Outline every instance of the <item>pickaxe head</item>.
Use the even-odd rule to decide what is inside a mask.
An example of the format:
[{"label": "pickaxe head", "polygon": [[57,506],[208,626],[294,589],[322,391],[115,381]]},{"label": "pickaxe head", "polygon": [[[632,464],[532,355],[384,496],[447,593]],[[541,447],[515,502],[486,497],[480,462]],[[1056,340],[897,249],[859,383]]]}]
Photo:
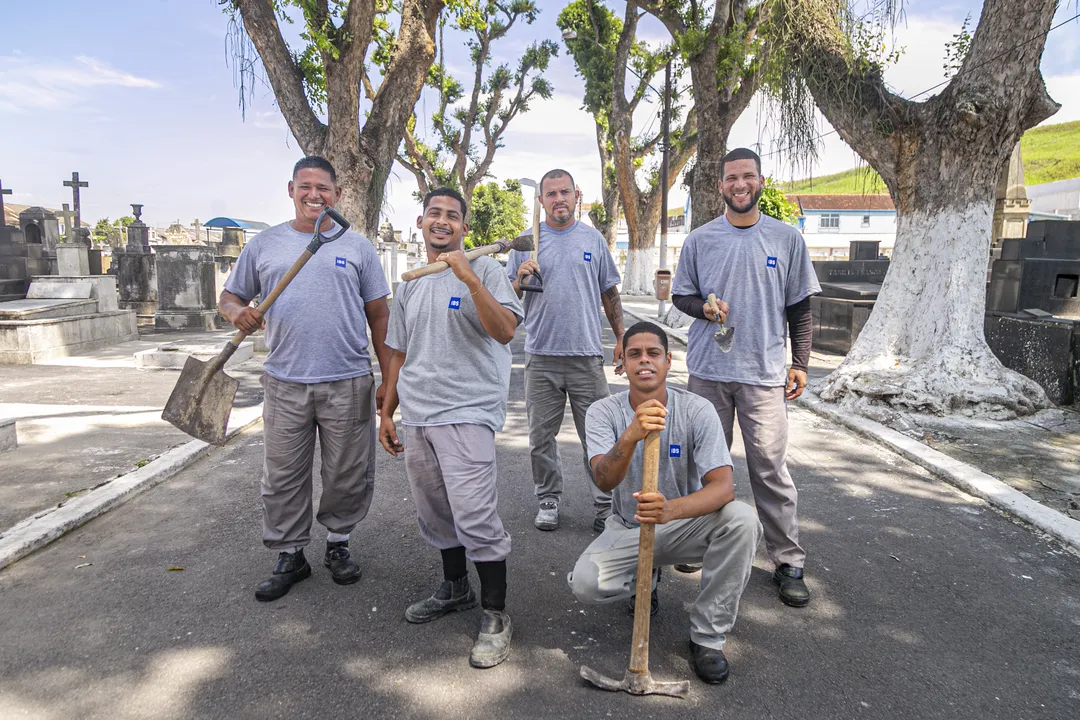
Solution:
[{"label": "pickaxe head", "polygon": [[637,673],[627,670],[621,682],[614,680],[593,670],[587,666],[582,666],[580,670],[581,676],[596,687],[610,691],[624,691],[633,695],[648,695],[653,694],[677,697],[685,697],[689,690],[689,681],[655,681],[647,671],[643,673]]}]

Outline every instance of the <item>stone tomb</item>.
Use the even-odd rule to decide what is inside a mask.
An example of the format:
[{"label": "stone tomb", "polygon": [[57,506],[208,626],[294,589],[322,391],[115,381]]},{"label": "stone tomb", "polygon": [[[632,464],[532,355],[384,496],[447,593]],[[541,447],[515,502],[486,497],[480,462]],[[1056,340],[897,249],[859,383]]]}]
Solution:
[{"label": "stone tomb", "polygon": [[155,313],[155,327],[159,330],[217,330],[217,319],[215,284],[215,256],[209,248],[202,246],[177,246],[157,245],[155,249],[155,268],[157,280],[157,309]]},{"label": "stone tomb", "polygon": [[823,293],[810,299],[813,318],[813,349],[845,355],[854,343],[870,314],[889,266],[889,260],[878,258],[879,243],[875,241],[851,241],[848,261],[814,261],[813,266]]},{"label": "stone tomb", "polygon": [[29,286],[31,276],[48,275],[51,269],[50,260],[44,253],[42,243],[27,243],[23,234],[19,228],[4,225],[0,221],[0,301],[20,299],[25,297]]},{"label": "stone tomb", "polygon": [[0,364],[30,364],[100,348],[138,338],[134,312],[118,309],[115,279],[108,276],[65,277],[59,276],[39,276],[33,278],[26,299],[0,303]]},{"label": "stone tomb", "polygon": [[1080,403],[1080,222],[1052,221],[1029,222],[1027,237],[1022,239],[1007,239],[1002,242],[1001,258],[994,261],[987,297],[985,332],[988,345],[1005,366],[1023,374],[1039,384],[1052,402],[1061,405]]}]

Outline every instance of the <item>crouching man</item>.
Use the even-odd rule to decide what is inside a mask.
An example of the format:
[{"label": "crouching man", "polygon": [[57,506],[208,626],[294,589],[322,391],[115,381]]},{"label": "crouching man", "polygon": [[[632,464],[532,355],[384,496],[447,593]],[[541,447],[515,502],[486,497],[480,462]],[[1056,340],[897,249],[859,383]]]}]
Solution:
[{"label": "crouching man", "polygon": [[[640,322],[626,331],[623,340],[623,358],[631,390],[596,401],[589,409],[586,422],[587,449],[598,489],[612,492],[613,510],[602,534],[581,555],[568,579],[575,596],[584,603],[613,603],[634,596],[640,523],[655,523],[655,565],[702,563],[701,589],[690,613],[690,662],[697,675],[706,683],[721,683],[730,672],[723,650],[726,634],[734,625],[741,596],[747,583],[762,530],[753,508],[734,499],[732,464],[719,418],[710,403],[697,395],[665,385],[671,361],[666,335],[654,323]],[[643,440],[650,431],[659,431],[661,452],[657,493],[642,494]]]}]

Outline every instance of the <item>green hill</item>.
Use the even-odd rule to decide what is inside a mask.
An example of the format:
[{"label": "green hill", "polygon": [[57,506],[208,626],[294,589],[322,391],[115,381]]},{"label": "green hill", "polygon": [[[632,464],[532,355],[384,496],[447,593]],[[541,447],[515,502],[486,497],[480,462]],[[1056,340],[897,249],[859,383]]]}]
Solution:
[{"label": "green hill", "polygon": [[[1025,133],[1021,140],[1021,150],[1025,171],[1026,184],[1033,185],[1080,177],[1080,120],[1035,128]],[[867,166],[830,175],[780,184],[787,193],[868,194],[888,192],[876,171]]]}]

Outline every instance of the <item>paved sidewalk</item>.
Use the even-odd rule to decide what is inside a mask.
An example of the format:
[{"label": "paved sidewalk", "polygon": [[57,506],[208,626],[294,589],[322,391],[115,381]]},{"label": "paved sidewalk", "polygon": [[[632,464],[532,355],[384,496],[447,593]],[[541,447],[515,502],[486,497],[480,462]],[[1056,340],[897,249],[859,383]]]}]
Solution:
[{"label": "paved sidewalk", "polygon": [[[217,344],[223,347],[231,336],[230,331],[211,333],[155,333],[104,349],[35,365],[0,365],[0,418],[17,418],[18,448],[0,455],[0,536],[18,522],[51,510],[120,475],[135,471],[166,451],[192,440],[159,417],[179,375],[179,370],[144,370],[135,368],[133,354],[166,343],[185,345]],[[236,408],[255,407],[263,402],[260,382],[262,355],[229,368],[227,373],[240,380]]]},{"label": "paved sidewalk", "polygon": [[[783,607],[770,580],[771,563],[759,555],[726,648],[733,674],[723,686],[706,686],[695,679],[686,659],[687,613],[700,577],[665,570],[650,642],[650,668],[657,679],[691,679],[691,694],[685,700],[606,693],[586,685],[577,674],[582,664],[618,677],[628,664],[632,623],[624,605],[586,606],[575,603],[564,576],[594,536],[577,441],[568,415],[559,438],[568,485],[560,530],[541,534],[530,525],[535,511],[522,394],[522,336],[518,331],[507,428],[498,437],[500,513],[513,539],[507,608],[515,624],[510,660],[491,671],[474,671],[466,663],[479,612],[460,612],[426,625],[409,625],[401,615],[408,603],[431,592],[439,577],[438,553],[420,540],[401,461],[379,452],[374,504],[351,543],[365,574],[355,586],[335,586],[321,564],[325,531],[317,527],[309,553],[315,574],[276,603],[255,603],[251,590],[272,568],[274,557],[260,542],[259,478],[263,447],[259,426],[158,486],[3,571],[0,581],[0,717],[137,719],[388,718],[731,718],[1059,720],[1080,714],[1080,558],[888,451],[796,406],[791,409],[791,468],[800,490],[800,515],[812,604],[801,610]],[[733,450],[738,498],[751,500],[742,447],[737,439]],[[675,347],[675,384],[685,381],[683,352]],[[626,387],[608,371],[613,390]]]}]

